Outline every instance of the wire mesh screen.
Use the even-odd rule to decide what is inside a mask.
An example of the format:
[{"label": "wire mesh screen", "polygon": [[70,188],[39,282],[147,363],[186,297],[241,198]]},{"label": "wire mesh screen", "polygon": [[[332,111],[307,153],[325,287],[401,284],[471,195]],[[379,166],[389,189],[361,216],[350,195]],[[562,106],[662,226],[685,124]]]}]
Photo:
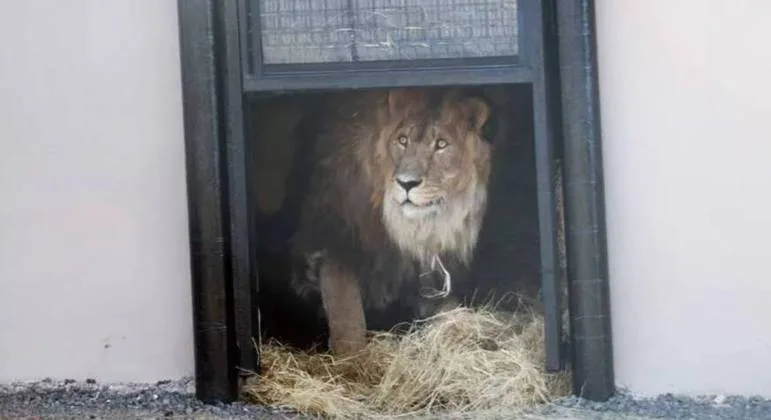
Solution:
[{"label": "wire mesh screen", "polygon": [[518,51],[517,0],[259,0],[259,16],[261,30],[263,63],[268,64],[352,62],[373,61],[516,56]]}]

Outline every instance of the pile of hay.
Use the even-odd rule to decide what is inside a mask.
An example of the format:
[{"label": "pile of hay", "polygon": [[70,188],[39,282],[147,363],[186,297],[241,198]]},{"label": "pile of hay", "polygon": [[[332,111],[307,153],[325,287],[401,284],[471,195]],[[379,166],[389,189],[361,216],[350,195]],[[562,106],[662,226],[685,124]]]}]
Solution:
[{"label": "pile of hay", "polygon": [[510,412],[548,402],[555,397],[567,395],[569,391],[568,373],[548,374],[544,371],[543,318],[531,312],[504,314],[485,309],[458,308],[415,324],[406,335],[377,333],[359,355],[344,359],[337,359],[326,353],[304,353],[291,350],[276,343],[262,345],[262,375],[247,380],[242,389],[244,396],[255,403],[288,409],[305,414],[339,417],[385,417],[411,415],[454,414],[487,411]]}]

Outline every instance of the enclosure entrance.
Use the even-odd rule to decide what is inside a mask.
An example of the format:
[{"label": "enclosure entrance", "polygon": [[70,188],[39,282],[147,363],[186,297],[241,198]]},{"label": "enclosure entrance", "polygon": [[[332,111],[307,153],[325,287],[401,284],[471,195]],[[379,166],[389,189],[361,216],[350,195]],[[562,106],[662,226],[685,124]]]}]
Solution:
[{"label": "enclosure entrance", "polygon": [[[303,138],[298,132],[304,118],[317,115],[321,107],[328,106],[329,93],[316,92],[279,95],[250,95],[247,100],[249,140],[252,144],[252,168],[249,177],[256,229],[257,266],[259,282],[258,307],[260,311],[260,326],[264,336],[277,338],[286,343],[308,347],[327,343],[322,337],[326,331],[326,324],[318,315],[321,310],[319,299],[299,299],[292,289],[292,241],[298,230],[300,215],[312,173],[313,138]],[[453,284],[453,297],[466,304],[498,301],[501,308],[514,309],[520,297],[536,301],[540,290],[540,262],[536,164],[535,166],[532,87],[526,84],[455,87],[473,98],[480,98],[490,105],[493,112],[483,128],[484,139],[493,147],[488,202],[469,278]],[[397,323],[411,321],[407,308],[399,308],[398,301],[391,310],[368,312],[368,326],[372,329],[388,330]],[[432,89],[440,93],[451,88],[438,87]]]},{"label": "enclosure entrance", "polygon": [[[597,220],[596,167],[583,165],[587,156],[593,166],[597,142],[580,136],[594,136],[594,91],[586,88],[584,57],[570,56],[593,51],[585,39],[585,18],[592,11],[579,0],[560,2],[542,0],[426,1],[329,1],[239,0],[230,2],[179,0],[188,165],[198,395],[205,400],[229,400],[236,395],[239,373],[256,370],[259,358],[253,337],[270,315],[272,299],[270,285],[287,277],[278,264],[287,252],[283,244],[296,226],[282,187],[293,172],[288,169],[297,154],[298,142],[276,140],[292,128],[293,121],[331,91],[394,88],[449,87],[475,90],[495,106],[494,150],[489,202],[472,268],[475,286],[486,291],[537,294],[544,313],[545,364],[549,371],[562,370],[567,360],[562,329],[564,271],[558,229],[563,221],[558,202],[564,196],[559,188],[561,136],[565,132],[566,174],[568,271],[582,278],[570,279],[571,325],[581,333],[571,338],[575,390],[607,394],[612,387],[605,269],[602,227]],[[560,69],[557,54],[575,60]],[[265,324],[265,330],[291,330]]]},{"label": "enclosure entrance", "polygon": [[[479,345],[488,352],[469,351],[468,369],[482,370],[480,361],[472,360],[476,354],[486,363],[495,363],[496,358],[511,359],[510,371],[489,372],[488,381],[496,375],[520,375],[535,388],[540,379],[545,385],[537,391],[547,395],[564,390],[565,379],[557,380],[544,373],[525,374],[517,365],[543,356],[543,333],[538,330],[539,344],[514,333],[531,334],[532,328],[542,329],[541,269],[537,166],[535,156],[533,90],[531,83],[493,85],[416,88],[440,98],[457,91],[466,100],[482,100],[489,112],[480,131],[483,144],[491,148],[489,181],[480,181],[487,192],[479,235],[469,269],[457,265],[447,270],[450,293],[447,297],[425,298],[414,292],[422,285],[440,290],[440,272],[432,283],[414,272],[383,267],[380,263],[404,264],[388,254],[396,239],[387,240],[380,248],[361,254],[372,266],[360,268],[355,280],[362,293],[367,331],[408,331],[411,322],[438,314],[439,306],[494,309],[501,326],[469,338],[460,347]],[[338,263],[336,230],[352,242],[364,247],[369,237],[360,237],[353,220],[337,219],[337,214],[307,216],[305,205],[320,213],[336,208],[307,201],[316,180],[327,189],[310,200],[329,197],[345,201],[344,213],[355,219],[355,208],[372,205],[370,196],[349,203],[346,192],[360,187],[356,179],[346,179],[341,198],[334,186],[318,180],[336,171],[348,171],[354,168],[318,169],[319,159],[333,158],[337,165],[347,165],[343,148],[329,151],[321,139],[330,122],[328,108],[336,107],[364,115],[370,110],[339,102],[350,99],[356,101],[363,95],[388,99],[388,88],[360,91],[248,95],[245,102],[247,143],[251,145],[251,170],[246,174],[252,213],[255,218],[255,241],[259,291],[254,298],[259,315],[254,333],[266,358],[261,373],[272,380],[274,389],[293,382],[293,369],[279,365],[305,359],[305,355],[328,351],[330,314],[325,313],[319,276],[323,269],[313,266]],[[423,162],[427,165],[441,165],[438,154],[448,152],[461,156],[464,147],[473,147],[461,138],[448,138],[448,146]],[[490,321],[479,314],[477,320],[465,312],[448,321],[472,331]],[[381,371],[379,364],[394,354],[361,361],[360,370]],[[385,304],[370,303],[386,299],[388,283],[401,284],[398,297]],[[264,401],[279,392],[252,385],[257,400]],[[293,368],[311,372],[324,370],[316,364],[325,359],[313,359]],[[500,392],[524,400],[534,397],[516,386]],[[427,338],[412,338],[412,345],[426,353],[432,352]],[[378,226],[386,210],[372,209],[373,220],[363,227]],[[537,311],[532,321],[513,317],[515,311]],[[424,368],[435,370],[452,361],[439,359]],[[349,120],[345,113],[344,128],[356,121],[373,123],[369,117]],[[308,220],[315,224],[326,224],[333,217],[338,226],[307,226]],[[306,231],[322,232],[326,237],[308,239]],[[464,168],[460,170],[473,173],[488,162]],[[299,253],[307,240],[319,246]],[[560,246],[564,241],[557,228],[553,242]],[[467,378],[466,387],[486,387]],[[450,199],[440,211],[452,212]],[[345,129],[331,136],[354,135]],[[377,143],[376,138],[360,138],[361,142]],[[407,256],[409,266],[422,264]],[[444,113],[438,104],[429,111]],[[297,385],[293,392],[310,392]],[[297,355],[276,355],[283,350]],[[367,100],[365,105],[375,107],[377,103]],[[288,403],[276,396],[272,402]],[[403,276],[398,281],[384,276]],[[558,283],[559,291],[564,291],[564,282]],[[451,123],[461,128],[465,121]],[[399,339],[389,339],[382,348]]]}]

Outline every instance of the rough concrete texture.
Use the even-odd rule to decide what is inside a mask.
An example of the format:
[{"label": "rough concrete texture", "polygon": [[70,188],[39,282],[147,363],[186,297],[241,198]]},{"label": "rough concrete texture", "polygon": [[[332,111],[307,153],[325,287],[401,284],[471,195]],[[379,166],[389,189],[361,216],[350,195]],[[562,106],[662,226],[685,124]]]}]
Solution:
[{"label": "rough concrete texture", "polygon": [[[227,405],[205,405],[194,398],[192,379],[184,379],[179,381],[164,381],[150,385],[122,384],[101,384],[90,380],[85,382],[67,381],[60,382],[48,380],[33,383],[0,385],[0,418],[45,418],[49,419],[80,418],[100,419],[109,418],[134,418],[151,419],[160,418],[216,419],[303,418],[293,413],[240,403]],[[614,419],[627,420],[650,419],[697,419],[702,420],[735,419],[750,420],[771,418],[771,401],[754,397],[724,396],[709,396],[694,398],[666,395],[651,399],[638,399],[624,392],[620,392],[606,403],[596,403],[573,397],[564,398],[546,406],[520,413],[482,412],[452,418],[485,419],[566,419],[582,420],[594,419],[607,420]]]}]

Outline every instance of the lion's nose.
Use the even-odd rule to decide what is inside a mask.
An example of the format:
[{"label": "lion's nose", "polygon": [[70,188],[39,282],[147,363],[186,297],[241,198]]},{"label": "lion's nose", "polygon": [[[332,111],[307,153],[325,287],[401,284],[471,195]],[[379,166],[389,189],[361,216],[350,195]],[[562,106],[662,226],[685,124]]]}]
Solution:
[{"label": "lion's nose", "polygon": [[413,188],[418,186],[422,183],[422,179],[414,179],[400,178],[396,178],[397,183],[407,192],[408,192]]}]

